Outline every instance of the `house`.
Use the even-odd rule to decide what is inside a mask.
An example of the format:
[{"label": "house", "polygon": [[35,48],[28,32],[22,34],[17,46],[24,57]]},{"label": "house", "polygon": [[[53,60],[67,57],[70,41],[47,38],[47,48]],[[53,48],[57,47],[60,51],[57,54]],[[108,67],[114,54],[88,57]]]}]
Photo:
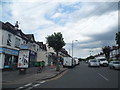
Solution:
[{"label": "house", "polygon": [[35,61],[36,63],[37,57],[37,52],[41,51],[46,49],[45,45],[41,45],[41,46],[36,42],[33,34],[25,34],[21,31],[23,30],[18,29],[19,26],[16,24],[18,23],[17,21],[15,26],[14,26],[8,22],[4,23],[0,21],[0,26],[1,24],[0,29],[0,69],[8,68],[12,68],[16,67],[17,68],[19,52],[22,50],[28,50],[30,52],[29,56],[30,54],[29,61],[29,67],[34,66]]},{"label": "house", "polygon": [[1,36],[0,40],[1,38],[0,43],[0,62],[1,66],[0,64],[0,69],[6,68],[10,68],[12,67],[15,62],[16,64],[18,60],[18,56],[20,47],[20,43],[23,43],[25,40],[17,34],[17,32],[14,26],[8,22],[5,23],[1,22],[0,23],[2,26],[0,28],[0,35],[1,33],[0,37]]},{"label": "house", "polygon": [[44,45],[43,42],[38,42],[36,43],[40,46],[41,50],[40,48],[37,52],[37,57],[36,62],[43,62],[41,61],[45,62],[45,66],[49,65],[48,64],[48,62],[47,51],[45,43]]},{"label": "house", "polygon": [[120,47],[118,46],[113,46],[111,47],[110,58],[114,60],[115,59],[120,59]]}]

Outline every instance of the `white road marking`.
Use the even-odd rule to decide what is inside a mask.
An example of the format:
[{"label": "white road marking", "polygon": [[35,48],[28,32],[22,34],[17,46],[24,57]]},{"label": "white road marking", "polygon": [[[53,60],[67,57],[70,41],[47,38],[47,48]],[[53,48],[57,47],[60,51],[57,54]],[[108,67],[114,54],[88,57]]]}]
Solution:
[{"label": "white road marking", "polygon": [[43,81],[39,83],[41,83],[41,84],[46,82],[47,81]]},{"label": "white road marking", "polygon": [[41,84],[37,84],[33,85],[33,87],[36,87],[40,85]]},{"label": "white road marking", "polygon": [[14,90],[19,90],[25,87],[20,87]]},{"label": "white road marking", "polygon": [[104,76],[99,73],[98,72],[99,75],[107,81],[109,80]]},{"label": "white road marking", "polygon": [[34,87],[30,87],[26,89],[24,90],[30,90]]},{"label": "white road marking", "polygon": [[28,83],[30,84],[23,85],[26,87],[31,85],[33,83]]}]

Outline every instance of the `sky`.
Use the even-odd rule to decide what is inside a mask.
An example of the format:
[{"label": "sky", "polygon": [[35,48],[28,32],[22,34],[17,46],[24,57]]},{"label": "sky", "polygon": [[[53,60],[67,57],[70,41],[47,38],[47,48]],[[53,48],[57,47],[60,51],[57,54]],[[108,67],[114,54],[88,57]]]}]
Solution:
[{"label": "sky", "polygon": [[1,15],[0,17],[0,21],[5,22],[9,22],[14,25],[17,20],[19,23],[19,28],[26,34],[34,34],[35,40],[38,41],[46,43],[46,39],[45,37],[54,33],[55,32],[61,32],[63,36],[64,40],[66,44],[64,47],[69,53],[71,56],[72,50],[72,41],[73,43],[73,56],[77,57],[82,58],[88,57],[91,52],[91,55],[94,55],[102,51],[102,47],[107,46],[111,46],[116,45],[115,39],[115,35],[118,30],[118,0],[83,0],[85,1],[79,0],[43,0],[1,0],[0,7],[0,11]]}]

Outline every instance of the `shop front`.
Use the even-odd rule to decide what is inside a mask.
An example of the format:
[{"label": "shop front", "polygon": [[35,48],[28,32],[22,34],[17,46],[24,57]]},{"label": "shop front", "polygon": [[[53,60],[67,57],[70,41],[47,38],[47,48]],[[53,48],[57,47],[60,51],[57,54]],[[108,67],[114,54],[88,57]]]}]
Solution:
[{"label": "shop front", "polygon": [[30,56],[29,63],[30,61],[29,66],[30,67],[36,66],[35,65],[37,55],[37,53],[33,51],[30,51]]},{"label": "shop front", "polygon": [[15,50],[7,48],[0,48],[1,64],[2,63],[0,67],[2,68],[0,69],[16,69],[17,68],[18,56],[18,52],[20,51],[16,50]]}]

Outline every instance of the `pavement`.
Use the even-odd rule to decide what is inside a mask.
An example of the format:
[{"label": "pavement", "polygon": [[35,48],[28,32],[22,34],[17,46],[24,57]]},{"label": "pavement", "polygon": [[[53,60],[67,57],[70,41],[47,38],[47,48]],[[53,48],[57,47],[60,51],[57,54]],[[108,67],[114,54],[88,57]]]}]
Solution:
[{"label": "pavement", "polygon": [[9,71],[3,71],[2,74],[2,81],[3,87],[5,83],[6,85],[9,84],[23,84],[32,82],[45,80],[53,78],[57,76],[61,73],[67,70],[67,68],[63,68],[62,64],[60,67],[60,71],[56,71],[56,67],[54,66],[46,66],[43,68],[41,73],[37,73],[37,71],[38,67],[31,67],[26,70],[26,74],[21,74],[23,75],[19,74],[19,70]]}]

